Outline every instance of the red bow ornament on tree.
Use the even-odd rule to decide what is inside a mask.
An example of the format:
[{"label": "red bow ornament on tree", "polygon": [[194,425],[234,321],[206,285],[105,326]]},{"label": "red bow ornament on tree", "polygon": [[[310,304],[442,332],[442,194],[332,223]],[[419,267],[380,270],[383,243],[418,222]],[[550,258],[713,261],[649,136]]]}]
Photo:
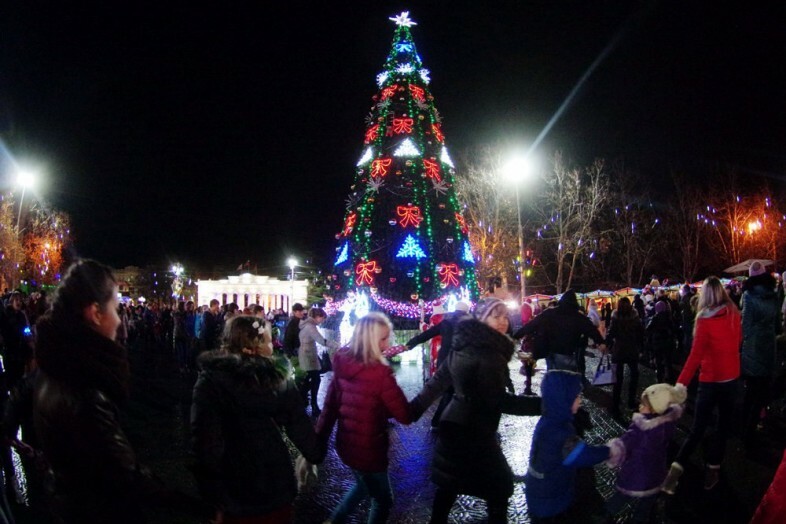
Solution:
[{"label": "red bow ornament on tree", "polygon": [[459,281],[457,277],[459,273],[458,266],[454,262],[449,264],[441,264],[438,269],[438,272],[441,283],[446,286],[451,286],[449,285],[457,286],[459,285]]},{"label": "red bow ornament on tree", "polygon": [[388,158],[389,159],[378,159],[373,161],[371,167],[371,177],[384,177],[388,173],[388,169],[392,163],[392,159]]},{"label": "red bow ornament on tree", "polygon": [[359,263],[356,267],[356,274],[358,275],[356,279],[356,284],[359,286],[364,284],[371,285],[373,282],[374,277],[373,274],[379,269],[376,261],[371,261],[367,262],[363,262]]},{"label": "red bow ornament on tree", "polygon": [[438,163],[435,161],[424,159],[423,162],[425,170],[425,173],[428,177],[433,179],[438,182],[441,180],[441,177]]},{"label": "red bow ornament on tree", "polygon": [[344,237],[350,234],[353,229],[357,219],[357,213],[353,212],[348,215],[342,233]]},{"label": "red bow ornament on tree", "polygon": [[419,227],[419,223],[423,220],[419,207],[412,205],[406,206],[397,206],[397,215],[402,219],[398,222],[402,227],[406,227],[411,224],[415,227]]}]

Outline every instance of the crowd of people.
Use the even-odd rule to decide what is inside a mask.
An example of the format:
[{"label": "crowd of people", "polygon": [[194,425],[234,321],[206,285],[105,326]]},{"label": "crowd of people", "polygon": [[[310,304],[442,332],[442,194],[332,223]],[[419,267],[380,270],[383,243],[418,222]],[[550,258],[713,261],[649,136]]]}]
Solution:
[{"label": "crowd of people", "polygon": [[[1,317],[4,407],[2,453],[5,490],[0,490],[0,524],[14,522],[6,491],[13,496],[14,470],[9,454],[12,446],[23,456],[32,499],[55,523],[143,522],[149,505],[183,503],[183,498],[165,487],[138,459],[118,416],[128,399],[131,376],[127,353],[140,343],[172,355],[180,371],[197,373],[191,408],[193,472],[199,488],[199,500],[194,502],[214,524],[292,522],[295,496],[313,482],[335,432],[335,450],[356,480],[324,522],[345,523],[361,501],[370,499],[369,522],[385,522],[395,501],[389,475],[389,418],[406,425],[418,420],[437,399],[442,399],[431,423],[436,435],[430,476],[436,487],[430,522],[445,523],[459,494],[485,499],[489,523],[505,523],[515,479],[500,446],[498,431],[501,415],[540,416],[533,437],[525,489],[529,515],[535,523],[611,521],[632,505],[631,519],[645,523],[655,518],[655,501],[678,490],[679,479],[709,426],[717,426],[708,448],[704,488],[712,491],[719,482],[727,441],[735,421],[734,405],[743,385],[742,437],[747,446],[756,446],[761,419],[772,400],[782,299],[774,277],[754,263],[737,302],[716,277],[708,277],[697,294],[687,286],[678,302],[653,287],[640,297],[619,300],[616,310],[590,302],[584,312],[572,290],[543,310],[533,303],[522,307],[522,326],[513,333],[506,303],[495,297],[482,298],[473,308],[463,302],[431,328],[400,346],[391,346],[392,324],[384,314],[374,312],[356,320],[352,339],[345,348],[325,338],[317,327],[328,317],[323,309],[294,304],[291,315],[212,301],[204,310],[187,301],[172,308],[153,305],[129,308],[118,302],[117,284],[108,266],[82,259],[68,270],[52,297],[9,295]],[[581,405],[587,383],[585,364],[587,347],[611,356],[617,371],[611,411],[618,419],[631,420],[627,431],[603,445],[593,445],[582,439],[590,418]],[[387,359],[436,336],[443,338],[433,375],[410,401],[403,392]],[[591,515],[577,501],[577,475],[603,461],[619,469],[615,494],[607,500],[603,513]],[[671,464],[668,447],[698,371],[693,426]],[[516,354],[522,362],[522,372],[531,376],[537,360],[545,359],[547,369],[538,395],[529,380],[523,394],[514,393],[508,364]],[[757,524],[783,517],[784,494],[773,484],[754,519]],[[654,366],[658,381],[639,394],[638,364]],[[328,354],[332,377],[322,407],[318,397],[324,354]],[[625,368],[629,374],[626,405],[632,414],[621,409]],[[291,360],[297,361],[304,378],[296,385]],[[300,452],[294,461],[285,436]],[[684,359],[680,374],[674,369]]]}]

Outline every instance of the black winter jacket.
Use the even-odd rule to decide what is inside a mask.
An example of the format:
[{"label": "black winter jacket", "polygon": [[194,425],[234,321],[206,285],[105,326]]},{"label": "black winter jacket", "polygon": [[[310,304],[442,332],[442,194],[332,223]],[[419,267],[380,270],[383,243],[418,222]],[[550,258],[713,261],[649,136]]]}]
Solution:
[{"label": "black winter jacket", "polygon": [[138,462],[134,451],[120,426],[118,406],[127,400],[129,372],[124,348],[78,322],[57,323],[45,315],[37,323],[37,357],[41,372],[35,387],[33,414],[37,437],[55,476],[55,500],[58,511],[66,523],[140,523],[146,520],[141,508],[161,488]]},{"label": "black winter jacket", "polygon": [[216,508],[231,516],[261,516],[291,503],[298,494],[291,455],[281,433],[284,428],[288,437],[309,462],[316,463],[323,461],[325,451],[318,443],[311,421],[305,413],[301,397],[292,381],[284,379],[287,372],[269,358],[214,352],[204,354],[200,359],[202,370],[194,387],[191,420],[196,475],[202,497]]},{"label": "black winter jacket", "polygon": [[513,340],[474,319],[467,319],[458,324],[453,340],[453,350],[444,366],[440,367],[421,392],[411,403],[414,418],[418,418],[427,407],[451,384],[456,392],[440,418],[440,430],[432,467],[432,479],[440,487],[484,498],[509,496],[513,491],[512,474],[496,439],[496,433],[502,412],[517,415],[538,415],[540,411],[540,397],[511,396],[506,390],[506,383],[509,376],[508,364],[514,351]]},{"label": "black winter jacket", "polygon": [[544,358],[550,354],[573,355],[576,351],[586,347],[588,337],[599,344],[604,342],[604,338],[590,320],[571,304],[560,304],[556,307],[547,309],[519,329],[512,337],[518,339],[526,335],[534,335],[534,344],[537,358]]},{"label": "black winter jacket", "polygon": [[611,346],[610,350],[613,362],[617,362],[634,363],[638,361],[639,354],[643,348],[644,342],[644,328],[635,310],[632,309],[629,315],[620,316],[616,310],[612,314],[610,327],[607,337],[607,341]]}]

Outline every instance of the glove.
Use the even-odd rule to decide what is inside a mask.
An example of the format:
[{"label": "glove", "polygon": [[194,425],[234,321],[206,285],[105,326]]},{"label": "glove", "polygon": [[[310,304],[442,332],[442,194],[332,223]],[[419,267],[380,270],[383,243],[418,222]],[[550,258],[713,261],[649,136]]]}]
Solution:
[{"label": "glove", "polygon": [[385,358],[390,358],[410,349],[405,345],[398,345],[396,346],[392,346],[387,349],[382,353]]},{"label": "glove", "polygon": [[317,481],[317,466],[308,462],[301,454],[296,458],[295,465],[295,472],[298,485],[298,491],[302,492],[315,485]]}]

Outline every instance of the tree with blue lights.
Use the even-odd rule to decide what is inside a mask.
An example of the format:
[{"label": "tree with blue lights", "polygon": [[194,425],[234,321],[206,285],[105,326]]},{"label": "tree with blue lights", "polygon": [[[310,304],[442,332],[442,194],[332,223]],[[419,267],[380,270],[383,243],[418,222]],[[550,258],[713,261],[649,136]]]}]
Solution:
[{"label": "tree with blue lights", "polygon": [[367,297],[371,307],[397,317],[414,318],[419,317],[423,308],[428,315],[435,304],[457,299],[476,300],[478,295],[474,258],[465,221],[455,191],[455,167],[445,143],[441,118],[429,88],[430,75],[417,52],[410,30],[416,23],[405,12],[390,18],[396,25],[392,46],[382,72],[376,76],[378,89],[366,121],[364,141],[348,199],[342,229],[338,234],[331,293],[338,304],[361,293]]}]

